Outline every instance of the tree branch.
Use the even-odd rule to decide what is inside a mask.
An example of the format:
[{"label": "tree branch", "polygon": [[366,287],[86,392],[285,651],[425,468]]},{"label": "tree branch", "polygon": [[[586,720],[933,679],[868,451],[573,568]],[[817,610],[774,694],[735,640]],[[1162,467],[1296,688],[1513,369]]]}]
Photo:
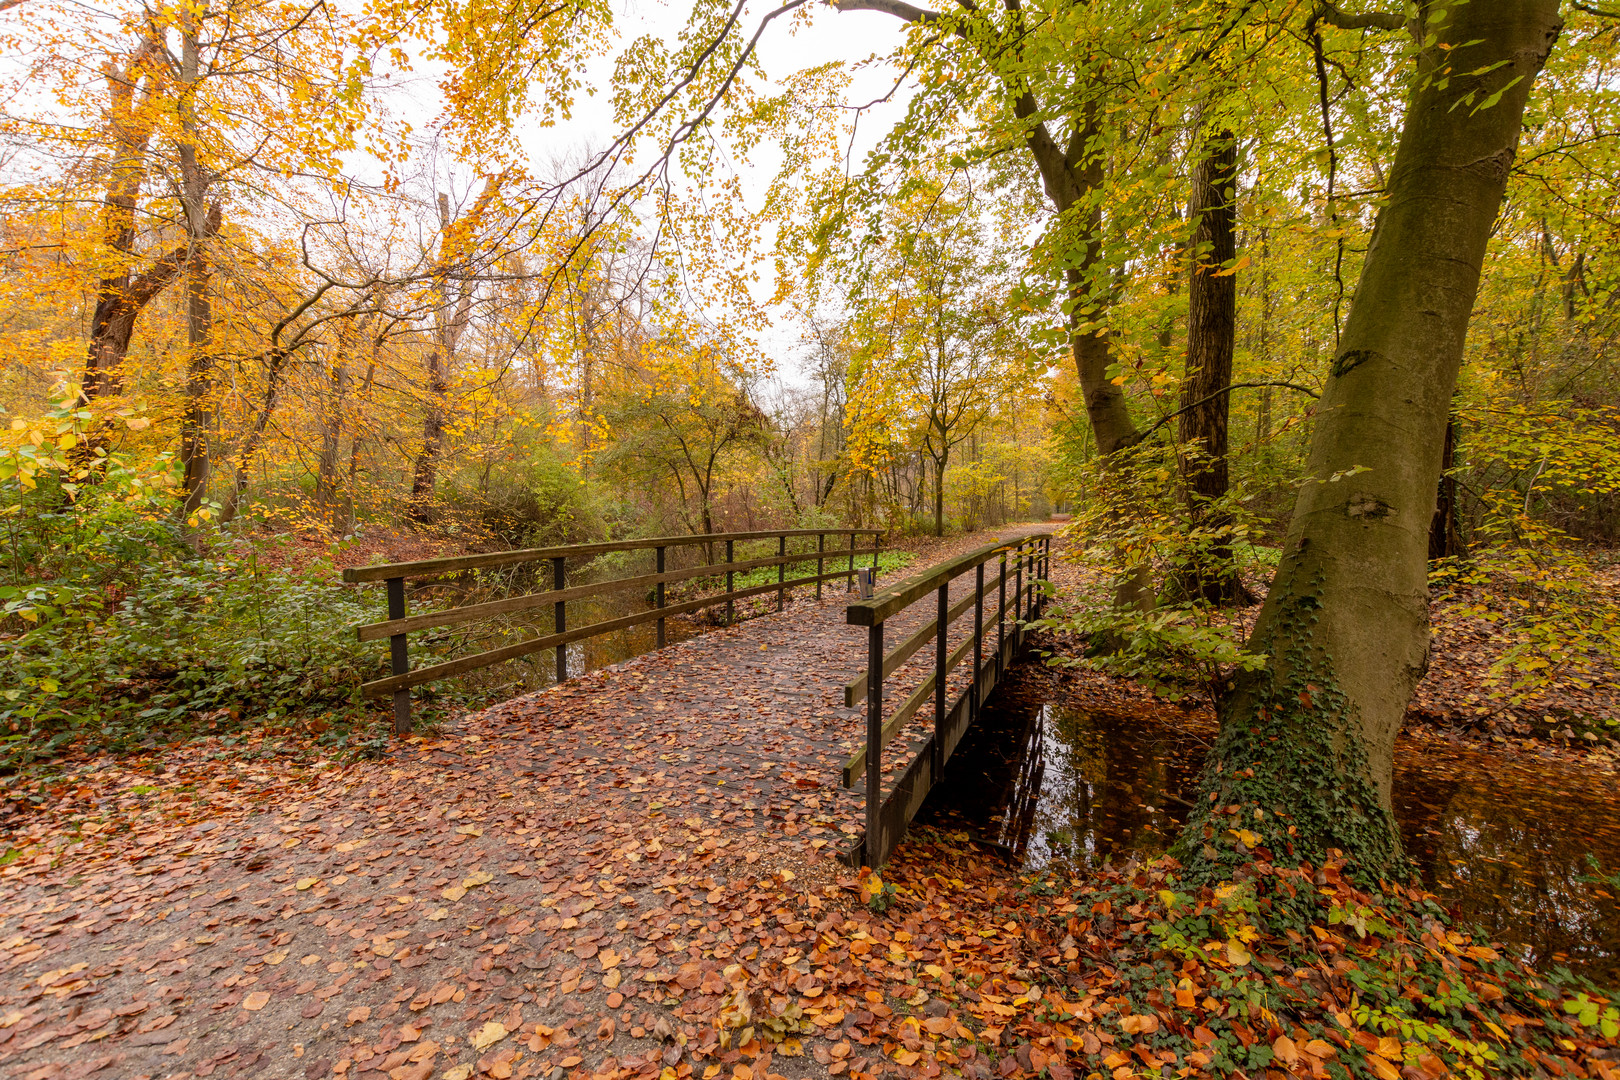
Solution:
[{"label": "tree branch", "polygon": [[1306,24],[1307,33],[1312,33],[1320,22],[1325,22],[1336,27],[1349,30],[1364,29],[1401,30],[1406,26],[1405,14],[1396,13],[1374,12],[1363,14],[1353,14],[1345,13],[1329,0],[1320,0]]},{"label": "tree branch", "polygon": [[940,13],[912,5],[901,0],[833,0],[832,7],[841,12],[864,10],[887,14],[909,22],[925,23],[940,20]]},{"label": "tree branch", "polygon": [[1233,383],[1201,399],[1183,407],[1165,416],[1143,431],[1127,445],[1135,445],[1144,441],[1157,430],[1183,414],[1199,407],[1233,390],[1243,388],[1256,388],[1272,386],[1292,389],[1305,394],[1314,399],[1320,399],[1320,393],[1308,387],[1293,382],[1268,380],[1268,381]]}]

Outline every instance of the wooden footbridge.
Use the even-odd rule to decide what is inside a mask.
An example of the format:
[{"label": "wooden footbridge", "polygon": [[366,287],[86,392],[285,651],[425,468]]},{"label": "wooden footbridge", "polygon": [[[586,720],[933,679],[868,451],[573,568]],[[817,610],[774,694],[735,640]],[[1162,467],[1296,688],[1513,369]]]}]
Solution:
[{"label": "wooden footbridge", "polygon": [[[1051,532],[1023,529],[893,583],[874,583],[882,534],[861,528],[724,533],[510,551],[349,569],[345,581],[385,583],[389,618],[357,628],[361,641],[388,639],[391,673],[363,685],[367,696],[393,696],[396,731],[411,729],[411,687],[550,651],[554,683],[569,684],[568,644],[656,623],[656,677],[684,706],[670,721],[694,724],[693,738],[707,746],[705,775],[745,775],[751,784],[839,785],[825,816],[844,836],[838,853],[851,864],[883,865],[1003,673],[1021,654],[1027,624],[1042,612],[1051,553]],[[550,632],[412,668],[410,637],[550,608]],[[666,649],[666,620],[724,607],[721,629]],[[643,609],[571,628],[569,602],[614,595]],[[448,579],[469,602],[410,615],[410,600],[435,595]],[[739,603],[775,593],[774,613],[738,621]],[[824,585],[837,581],[857,597],[839,603],[824,596]],[[783,658],[767,670],[757,666],[758,651]],[[766,576],[764,583],[738,583],[738,575]],[[670,585],[697,593],[670,600]],[[796,589],[805,600],[789,606]]]}]

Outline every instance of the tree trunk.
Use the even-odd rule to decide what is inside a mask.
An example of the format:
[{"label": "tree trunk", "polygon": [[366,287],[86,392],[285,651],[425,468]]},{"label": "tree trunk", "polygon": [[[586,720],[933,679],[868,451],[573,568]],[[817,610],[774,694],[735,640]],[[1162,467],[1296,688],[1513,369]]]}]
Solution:
[{"label": "tree trunk", "polygon": [[939,538],[944,537],[943,510],[944,501],[943,486],[943,478],[947,463],[948,452],[935,459],[934,524],[934,535]]},{"label": "tree trunk", "polygon": [[[135,211],[146,172],[145,157],[153,126],[149,107],[156,76],[146,69],[159,55],[154,42],[145,39],[125,67],[119,68],[109,61],[103,69],[108,88],[109,131],[114,150],[102,213],[103,272],[98,284],[82,389],[85,400],[122,391],[121,364],[127,352],[136,317],[147,302],[173,280],[180,267],[169,259],[159,259],[152,272],[142,275],[142,291],[132,291],[131,264],[135,258]],[[167,267],[167,275],[154,278],[153,273]],[[143,83],[137,104],[136,84]]]},{"label": "tree trunk", "polygon": [[448,390],[442,351],[436,341],[429,351],[426,366],[428,382],[428,402],[423,423],[423,447],[414,464],[409,513],[411,520],[421,523],[429,521],[431,517],[430,503],[435,485],[439,459],[442,453],[445,416]]},{"label": "tree trunk", "polygon": [[338,353],[330,373],[330,397],[322,424],[322,441],[318,459],[315,501],[329,521],[335,521],[338,481],[338,460],[341,444],[348,377],[346,362],[347,358],[340,340]]},{"label": "tree trunk", "polygon": [[212,311],[209,283],[211,271],[206,244],[218,229],[220,214],[219,206],[207,207],[207,194],[211,179],[199,157],[195,97],[201,75],[201,54],[198,23],[207,10],[205,5],[199,9],[183,8],[181,20],[181,88],[178,112],[182,137],[179,150],[182,207],[188,235],[188,248],[186,260],[188,361],[180,455],[183,471],[182,519],[189,522],[199,509],[206,494],[211,470],[209,442],[212,420]]},{"label": "tree trunk", "polygon": [[[1236,255],[1236,148],[1231,131],[1207,132],[1205,153],[1193,171],[1189,217],[1193,225],[1190,265],[1186,376],[1182,385],[1178,440],[1190,449],[1185,469],[1189,498],[1189,516],[1195,525],[1218,535],[1231,526],[1231,515],[1208,509],[1210,503],[1223,499],[1229,490],[1228,426],[1236,328],[1236,275],[1232,268]],[[1230,539],[1216,539],[1179,574],[1181,592],[1218,605],[1251,603],[1253,599],[1237,572]]]},{"label": "tree trunk", "polygon": [[436,313],[434,341],[428,355],[427,366],[429,400],[424,421],[423,448],[415,463],[409,510],[410,519],[419,522],[429,521],[431,500],[443,447],[448,408],[449,374],[460,339],[469,322],[473,293],[470,277],[463,272],[457,296],[452,302],[449,281],[458,263],[466,261],[470,229],[477,226],[504,177],[504,173],[489,177],[470,212],[459,220],[453,217],[447,193],[439,193],[437,205],[441,228],[435,283],[439,301]]},{"label": "tree trunk", "polygon": [[1458,523],[1459,511],[1456,479],[1450,472],[1454,463],[1456,436],[1456,415],[1449,415],[1445,428],[1442,461],[1442,471],[1437,493],[1436,505],[1430,528],[1428,557],[1430,561],[1461,556],[1463,549]]},{"label": "tree trunk", "polygon": [[1500,0],[1448,7],[1444,20],[1415,28],[1426,44],[1419,57],[1401,138],[1342,340],[1318,410],[1308,461],[1309,482],[1300,492],[1272,588],[1250,638],[1250,649],[1268,657],[1263,669],[1238,676],[1220,707],[1221,730],[1202,774],[1200,796],[1175,849],[1193,881],[1228,876],[1262,845],[1279,861],[1320,861],[1337,848],[1368,878],[1409,873],[1390,805],[1395,734],[1428,660],[1427,540],[1443,453],[1444,431],[1489,234],[1503,198],[1529,90],[1560,30],[1557,0]]},{"label": "tree trunk", "polygon": [[225,524],[234,520],[239,512],[241,500],[247,485],[250,465],[260,448],[271,417],[278,403],[282,384],[282,373],[290,353],[287,349],[276,349],[267,359],[267,381],[264,396],[239,450],[231,486],[225,497],[220,514],[220,523]]}]

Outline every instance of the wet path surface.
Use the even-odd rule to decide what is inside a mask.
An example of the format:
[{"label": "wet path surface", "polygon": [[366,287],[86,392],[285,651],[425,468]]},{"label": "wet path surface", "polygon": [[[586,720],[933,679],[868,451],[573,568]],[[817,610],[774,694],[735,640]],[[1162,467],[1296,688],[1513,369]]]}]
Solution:
[{"label": "wet path surface", "polygon": [[[1459,747],[1428,732],[1399,739],[1395,772],[1395,803],[1404,841],[1425,882],[1461,921],[1473,924],[1539,967],[1566,966],[1605,985],[1620,985],[1620,880],[1601,880],[1620,871],[1620,787],[1609,775],[1583,773],[1570,764]],[[1024,670],[1015,675],[964,740],[952,762],[973,762],[973,768],[948,769],[947,783],[936,790],[918,821],[956,828],[1008,849],[1008,854],[1032,866],[1062,861],[1081,868],[1161,854],[1176,837],[1214,729],[1209,721],[1174,708],[1103,711],[1078,708],[1053,679]]]}]

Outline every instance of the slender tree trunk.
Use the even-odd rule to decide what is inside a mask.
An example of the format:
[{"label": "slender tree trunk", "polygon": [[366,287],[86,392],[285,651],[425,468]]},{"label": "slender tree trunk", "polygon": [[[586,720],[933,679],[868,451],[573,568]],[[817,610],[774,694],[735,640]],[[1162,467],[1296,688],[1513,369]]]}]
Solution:
[{"label": "slender tree trunk", "polygon": [[944,499],[943,482],[944,474],[947,464],[948,450],[934,460],[935,468],[934,503],[934,535],[939,538],[944,537],[944,526],[943,515]]},{"label": "slender tree trunk", "polygon": [[1456,447],[1456,419],[1453,413],[1448,417],[1445,429],[1442,459],[1442,472],[1437,493],[1436,505],[1430,528],[1428,557],[1430,561],[1461,556],[1463,549],[1458,522],[1457,478],[1449,473],[1453,466]]},{"label": "slender tree trunk", "polygon": [[338,478],[338,460],[343,432],[348,380],[347,357],[340,340],[338,353],[330,373],[330,396],[322,424],[322,441],[318,460],[316,486],[316,501],[329,520],[333,520],[337,500]]},{"label": "slender tree trunk", "polygon": [[231,485],[223,502],[220,517],[221,524],[229,523],[237,517],[248,480],[249,469],[262,444],[271,417],[278,403],[282,384],[282,374],[290,352],[285,349],[278,349],[269,356],[267,363],[265,393],[239,449]]},{"label": "slender tree trunk", "polygon": [[207,245],[219,225],[219,207],[207,207],[207,193],[211,179],[199,157],[195,96],[201,75],[199,21],[207,11],[183,7],[181,29],[181,87],[179,111],[182,140],[179,146],[182,206],[189,240],[186,262],[188,364],[180,454],[183,472],[182,518],[189,521],[201,506],[205,497],[211,471],[209,445],[212,422],[213,324],[209,281],[211,274]]},{"label": "slender tree trunk", "polygon": [[[1226,497],[1229,487],[1228,459],[1230,391],[1236,336],[1236,274],[1231,270],[1236,256],[1236,148],[1232,132],[1223,130],[1205,133],[1205,153],[1193,171],[1189,217],[1192,223],[1186,375],[1182,385],[1178,440],[1189,449],[1186,467],[1190,517],[1197,526],[1218,536],[1231,526],[1231,515],[1207,509],[1210,504]],[[1217,539],[1179,574],[1181,591],[1218,605],[1253,602],[1237,571],[1229,539]]]},{"label": "slender tree trunk", "polygon": [[443,441],[448,392],[443,353],[437,340],[428,352],[426,366],[428,401],[423,423],[423,446],[414,464],[409,515],[414,522],[425,523],[432,517],[430,505],[435,485],[439,460],[443,451]]},{"label": "slender tree trunk", "polygon": [[1250,639],[1250,649],[1267,657],[1263,669],[1239,676],[1220,706],[1221,729],[1201,779],[1201,791],[1175,850],[1194,880],[1225,877],[1250,860],[1250,847],[1265,846],[1278,860],[1319,862],[1337,848],[1367,877],[1408,874],[1391,809],[1392,760],[1396,733],[1428,659],[1427,543],[1443,452],[1444,432],[1486,247],[1513,162],[1528,92],[1560,30],[1557,0],[1498,0],[1447,7],[1439,20],[1415,28],[1423,42],[1401,138],[1339,349],[1329,372],[1311,441],[1307,484],[1299,494],[1277,573]]},{"label": "slender tree trunk", "polygon": [[470,212],[459,221],[452,215],[448,194],[439,193],[437,204],[441,226],[440,245],[435,281],[439,302],[435,318],[434,341],[427,358],[428,400],[423,429],[423,448],[414,465],[409,514],[413,521],[426,522],[430,517],[431,502],[440,460],[444,449],[444,434],[449,408],[449,374],[461,336],[469,323],[473,293],[472,283],[463,275],[457,296],[452,302],[449,281],[457,266],[468,258],[469,230],[477,226],[504,178],[504,173],[489,177]]}]

